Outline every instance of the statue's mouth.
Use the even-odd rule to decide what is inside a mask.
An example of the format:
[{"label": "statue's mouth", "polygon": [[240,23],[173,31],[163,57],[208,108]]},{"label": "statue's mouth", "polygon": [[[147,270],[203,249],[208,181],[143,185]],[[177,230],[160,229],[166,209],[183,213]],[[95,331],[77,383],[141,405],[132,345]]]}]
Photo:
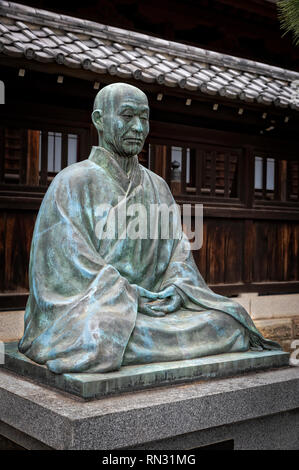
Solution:
[{"label": "statue's mouth", "polygon": [[127,138],[124,140],[130,143],[134,143],[138,144],[142,143],[142,139],[131,138]]}]

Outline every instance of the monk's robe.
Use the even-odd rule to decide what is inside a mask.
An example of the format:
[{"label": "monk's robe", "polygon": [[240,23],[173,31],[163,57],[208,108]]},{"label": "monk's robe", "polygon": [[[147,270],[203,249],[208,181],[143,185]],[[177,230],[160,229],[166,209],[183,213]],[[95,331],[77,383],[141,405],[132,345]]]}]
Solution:
[{"label": "monk's robe", "polygon": [[[116,237],[108,236],[112,218],[123,210],[123,205],[142,204],[149,214],[151,205],[165,204],[169,207],[175,203],[168,186],[164,180],[138,163],[137,157],[132,157],[129,176],[114,157],[101,147],[93,147],[88,159],[65,168],[53,180],[44,198],[36,221],[31,248],[29,275],[30,281],[30,293],[26,308],[24,335],[19,344],[19,350],[36,363],[45,364],[54,373],[75,372],[105,372],[119,369],[122,365],[181,360],[234,351],[244,351],[250,348],[280,349],[279,345],[263,338],[244,308],[233,300],[216,294],[206,285],[195,264],[187,239],[182,230],[179,210],[169,218],[169,234],[176,233],[168,239],[161,235],[161,223],[158,217],[147,222],[156,230],[156,239],[125,236],[121,220],[116,228]],[[178,311],[156,318],[138,312],[138,295],[136,285],[157,293],[169,286],[175,286],[182,299],[182,306]],[[136,213],[126,219],[127,226],[136,219]],[[104,203],[109,208],[105,211],[98,211]]]}]

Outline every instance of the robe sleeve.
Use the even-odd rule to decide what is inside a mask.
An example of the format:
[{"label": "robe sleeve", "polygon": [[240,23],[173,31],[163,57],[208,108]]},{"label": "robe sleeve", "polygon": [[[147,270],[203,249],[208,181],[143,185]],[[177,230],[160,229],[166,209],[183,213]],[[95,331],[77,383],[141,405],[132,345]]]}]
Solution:
[{"label": "robe sleeve", "polygon": [[106,264],[99,254],[95,242],[92,202],[88,197],[88,191],[83,184],[74,184],[66,177],[67,173],[64,169],[55,179],[49,188],[41,206],[36,223],[31,248],[29,274],[30,292],[25,315],[25,333],[19,344],[19,350],[35,362],[46,365],[54,373],[75,372],[104,372],[120,368],[124,352],[136,321],[138,301],[136,291],[129,283],[112,265]]},{"label": "robe sleeve", "polygon": [[256,349],[281,349],[279,344],[264,338],[255,325],[247,311],[238,303],[226,297],[214,293],[207,285],[199,272],[194,260],[188,239],[182,230],[181,235],[174,247],[171,259],[166,272],[161,286],[161,290],[171,285],[175,285],[182,298],[184,308],[194,310],[218,310],[231,316],[249,330],[250,344],[251,348]]}]

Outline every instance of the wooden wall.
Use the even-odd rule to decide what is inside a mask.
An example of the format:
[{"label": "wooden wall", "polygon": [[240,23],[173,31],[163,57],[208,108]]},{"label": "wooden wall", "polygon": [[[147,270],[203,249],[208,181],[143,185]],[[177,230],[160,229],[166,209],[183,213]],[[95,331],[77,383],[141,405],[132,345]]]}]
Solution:
[{"label": "wooden wall", "polygon": [[0,213],[0,264],[3,268],[0,272],[0,292],[26,292],[28,289],[28,278],[29,258],[32,235],[36,216],[36,211],[27,211],[17,210],[11,211],[7,210]]},{"label": "wooden wall", "polygon": [[278,220],[274,221],[268,221],[236,219],[229,220],[222,218],[205,218],[203,233],[203,248],[193,254],[201,273],[208,284],[218,287],[221,292],[232,294],[244,291],[257,291],[267,293],[298,291],[299,283],[299,258],[298,254],[299,236],[299,224],[295,221],[282,222]]}]

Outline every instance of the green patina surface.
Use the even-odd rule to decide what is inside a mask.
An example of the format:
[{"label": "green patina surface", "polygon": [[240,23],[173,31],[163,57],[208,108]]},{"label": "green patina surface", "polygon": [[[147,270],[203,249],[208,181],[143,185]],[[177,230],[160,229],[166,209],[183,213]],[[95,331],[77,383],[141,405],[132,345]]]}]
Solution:
[{"label": "green patina surface", "polygon": [[[19,344],[19,351],[31,360],[59,375],[55,383],[75,387],[118,389],[119,376],[128,390],[139,384],[161,383],[195,376],[192,367],[173,369],[175,361],[187,361],[208,356],[254,350],[280,350],[278,344],[263,337],[244,308],[232,299],[218,295],[209,289],[199,272],[194,261],[189,241],[182,230],[181,216],[169,188],[164,180],[140,164],[137,156],[141,150],[149,130],[149,109],[147,97],[141,90],[123,83],[116,83],[103,88],[96,96],[92,118],[99,135],[99,146],[92,149],[89,158],[65,168],[54,178],[42,202],[35,226],[31,249],[29,274],[30,293],[26,309],[24,335]],[[134,380],[128,375],[112,375],[104,382],[82,382],[77,378],[61,378],[63,373],[103,374],[138,365],[155,364],[139,371]],[[151,216],[151,207],[173,209],[167,221],[161,219],[158,212]],[[209,359],[205,376],[213,376],[215,367],[219,371],[223,365],[211,365],[215,359]],[[147,231],[140,233],[146,227],[155,229],[155,238]],[[137,205],[141,213],[136,223],[135,213]],[[118,221],[117,230],[113,230],[113,219]],[[229,364],[231,356],[226,356],[225,362]],[[241,366],[241,362],[236,361],[233,367]],[[172,366],[160,365],[171,361]],[[162,234],[167,228],[168,237]],[[29,362],[23,362],[29,370]]]},{"label": "green patina surface", "polygon": [[5,362],[4,367],[21,375],[29,377],[35,380],[86,399],[98,398],[120,393],[179,383],[238,375],[245,372],[287,366],[289,362],[289,354],[281,351],[249,351],[238,353],[229,353],[188,360],[122,367],[119,371],[106,373],[75,373],[55,374],[49,371],[46,366],[42,366],[35,363],[22,354],[18,352],[17,343],[7,343],[5,347]]}]

